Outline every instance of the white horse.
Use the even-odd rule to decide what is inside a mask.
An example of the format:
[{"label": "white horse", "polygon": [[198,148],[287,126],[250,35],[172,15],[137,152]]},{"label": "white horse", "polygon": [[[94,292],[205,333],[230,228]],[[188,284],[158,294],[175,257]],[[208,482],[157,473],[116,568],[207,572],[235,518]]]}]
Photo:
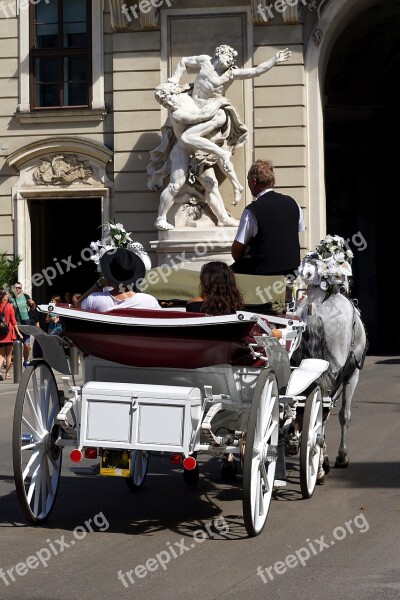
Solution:
[{"label": "white horse", "polygon": [[[367,349],[367,338],[365,329],[360,317],[359,311],[353,302],[340,293],[334,293],[328,299],[324,300],[325,294],[319,287],[308,287],[307,296],[300,305],[297,314],[302,313],[303,317],[307,324],[298,352],[298,358],[321,358],[330,362],[330,368],[322,378],[320,382],[324,396],[329,395],[334,400],[334,407],[341,396],[341,406],[339,414],[339,420],[341,427],[341,439],[336,460],[335,467],[347,467],[349,462],[347,447],[347,432],[351,418],[351,401],[359,379],[360,370],[362,369]],[[324,475],[328,470],[329,462],[322,451],[317,481],[322,484]]]}]

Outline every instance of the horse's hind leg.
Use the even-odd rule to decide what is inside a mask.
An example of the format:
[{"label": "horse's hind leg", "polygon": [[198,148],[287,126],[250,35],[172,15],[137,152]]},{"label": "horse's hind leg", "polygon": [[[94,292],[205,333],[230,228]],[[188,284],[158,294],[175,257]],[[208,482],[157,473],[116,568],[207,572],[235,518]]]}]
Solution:
[{"label": "horse's hind leg", "polygon": [[342,397],[342,406],[339,413],[339,420],[341,427],[341,439],[335,464],[335,468],[347,468],[349,462],[347,448],[347,433],[351,418],[351,402],[359,377],[359,370],[355,370],[348,382],[343,388]]},{"label": "horse's hind leg", "polygon": [[318,471],[317,476],[317,485],[323,485],[324,483],[325,475],[330,472],[329,458],[326,453],[326,449],[325,428],[329,417],[329,413],[323,423],[322,435],[324,436],[324,440],[323,444],[321,448]]}]

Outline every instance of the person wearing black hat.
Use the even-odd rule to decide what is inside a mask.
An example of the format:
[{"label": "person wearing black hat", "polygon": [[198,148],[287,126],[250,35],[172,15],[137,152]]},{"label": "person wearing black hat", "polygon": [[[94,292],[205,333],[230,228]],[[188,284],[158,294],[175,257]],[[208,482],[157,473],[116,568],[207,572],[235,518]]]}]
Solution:
[{"label": "person wearing black hat", "polygon": [[130,250],[122,248],[117,248],[104,253],[100,260],[102,276],[88,291],[81,296],[76,306],[86,310],[91,310],[101,312],[107,312],[117,308],[137,308],[155,310],[163,309],[152,295],[139,292],[137,284],[145,275],[145,266],[140,257]]}]

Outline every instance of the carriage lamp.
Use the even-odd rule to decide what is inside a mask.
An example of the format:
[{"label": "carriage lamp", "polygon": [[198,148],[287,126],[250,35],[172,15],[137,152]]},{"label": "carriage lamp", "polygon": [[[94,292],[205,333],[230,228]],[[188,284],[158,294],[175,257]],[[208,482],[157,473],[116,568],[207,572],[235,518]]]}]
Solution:
[{"label": "carriage lamp", "polygon": [[188,471],[194,470],[197,464],[197,463],[196,459],[192,456],[187,456],[183,461],[183,463],[182,463],[185,470],[190,470]]},{"label": "carriage lamp", "polygon": [[77,449],[73,449],[70,453],[70,459],[71,461],[76,463],[81,461],[83,457],[83,455],[81,451]]}]

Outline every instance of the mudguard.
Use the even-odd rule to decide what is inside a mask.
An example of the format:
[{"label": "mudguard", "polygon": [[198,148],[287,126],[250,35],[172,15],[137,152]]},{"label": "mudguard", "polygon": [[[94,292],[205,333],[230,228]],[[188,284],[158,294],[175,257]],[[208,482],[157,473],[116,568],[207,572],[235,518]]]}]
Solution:
[{"label": "mudguard", "polygon": [[329,362],[321,359],[303,359],[298,368],[294,369],[291,374],[286,391],[286,395],[295,396],[300,395],[305,390],[325,372],[329,367]]}]

